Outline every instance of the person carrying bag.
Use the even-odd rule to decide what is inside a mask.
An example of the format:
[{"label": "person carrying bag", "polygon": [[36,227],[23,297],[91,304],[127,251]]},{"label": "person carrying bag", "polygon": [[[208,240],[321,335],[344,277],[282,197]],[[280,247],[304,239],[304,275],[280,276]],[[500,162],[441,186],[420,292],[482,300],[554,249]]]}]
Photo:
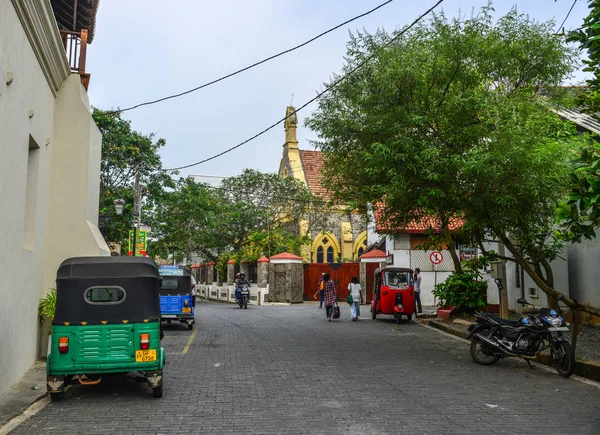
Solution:
[{"label": "person carrying bag", "polygon": [[350,313],[352,321],[356,321],[360,315],[360,305],[362,301],[362,296],[361,287],[359,281],[357,277],[353,277],[348,285],[348,297],[347,301],[350,306]]}]

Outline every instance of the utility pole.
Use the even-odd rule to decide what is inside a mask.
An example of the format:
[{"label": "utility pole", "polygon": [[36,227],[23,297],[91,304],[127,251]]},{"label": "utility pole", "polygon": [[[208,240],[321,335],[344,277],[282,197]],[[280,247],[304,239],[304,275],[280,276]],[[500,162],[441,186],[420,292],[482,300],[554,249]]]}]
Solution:
[{"label": "utility pole", "polygon": [[140,177],[139,168],[136,164],[135,185],[134,208],[133,218],[134,216],[133,223],[134,227],[133,256],[136,257],[137,255],[137,250],[139,229],[141,222],[141,208],[140,201],[141,197],[140,190]]}]

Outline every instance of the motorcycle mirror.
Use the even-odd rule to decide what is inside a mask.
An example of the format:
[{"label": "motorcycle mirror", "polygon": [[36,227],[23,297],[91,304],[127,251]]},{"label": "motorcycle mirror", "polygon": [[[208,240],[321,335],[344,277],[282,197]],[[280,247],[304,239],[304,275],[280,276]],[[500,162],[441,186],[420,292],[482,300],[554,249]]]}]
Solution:
[{"label": "motorcycle mirror", "polygon": [[524,305],[531,305],[530,302],[525,299],[526,298],[520,297],[522,298],[517,299],[517,303]]}]

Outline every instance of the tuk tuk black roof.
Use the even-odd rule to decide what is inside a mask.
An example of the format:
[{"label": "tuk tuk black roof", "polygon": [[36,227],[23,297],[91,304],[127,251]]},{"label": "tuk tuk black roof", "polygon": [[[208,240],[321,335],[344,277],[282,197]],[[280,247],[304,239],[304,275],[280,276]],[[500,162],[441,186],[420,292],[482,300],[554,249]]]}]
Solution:
[{"label": "tuk tuk black roof", "polygon": [[156,263],[151,258],[143,257],[75,257],[65,260],[60,266],[57,272],[57,280],[73,278],[98,278],[102,277],[125,278],[150,277],[160,279]]},{"label": "tuk tuk black roof", "polygon": [[[143,257],[76,257],[65,260],[57,271],[57,292],[56,311],[52,324],[90,324],[131,323],[160,321],[160,305],[159,292],[161,279],[156,264],[152,259]],[[96,288],[104,289],[111,288],[119,290],[124,297],[114,303],[106,301],[91,302],[86,299],[86,294]]]}]

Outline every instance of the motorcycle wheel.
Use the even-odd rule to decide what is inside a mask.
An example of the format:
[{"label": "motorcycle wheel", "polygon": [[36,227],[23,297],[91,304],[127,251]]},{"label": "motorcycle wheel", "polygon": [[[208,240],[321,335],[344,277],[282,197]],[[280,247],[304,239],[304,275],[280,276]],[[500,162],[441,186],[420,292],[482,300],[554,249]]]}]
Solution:
[{"label": "motorcycle wheel", "polygon": [[[501,357],[497,355],[488,355],[485,353],[486,345],[478,340],[473,338],[471,342],[470,349],[470,353],[473,360],[477,363],[483,365],[491,365],[497,362]],[[485,333],[486,331],[481,332]]]},{"label": "motorcycle wheel", "polygon": [[552,358],[557,362],[556,369],[559,375],[563,377],[568,377],[572,375],[574,371],[575,365],[575,356],[570,343],[566,342],[559,342],[556,347],[552,349]]}]

